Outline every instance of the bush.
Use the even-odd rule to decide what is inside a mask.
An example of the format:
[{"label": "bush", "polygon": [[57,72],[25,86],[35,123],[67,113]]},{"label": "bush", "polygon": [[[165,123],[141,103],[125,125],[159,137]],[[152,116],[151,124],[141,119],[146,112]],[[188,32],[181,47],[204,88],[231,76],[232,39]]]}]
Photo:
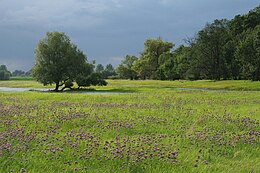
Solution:
[{"label": "bush", "polygon": [[92,85],[95,86],[106,86],[107,84],[107,83],[103,78],[102,80],[102,76],[98,73],[91,73],[91,74],[87,76],[79,75],[77,77],[76,82],[80,89],[80,87],[87,87]]}]

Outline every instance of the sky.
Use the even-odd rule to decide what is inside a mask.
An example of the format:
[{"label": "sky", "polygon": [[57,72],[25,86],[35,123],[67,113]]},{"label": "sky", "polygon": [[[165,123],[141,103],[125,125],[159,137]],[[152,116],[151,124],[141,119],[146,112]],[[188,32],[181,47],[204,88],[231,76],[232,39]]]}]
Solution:
[{"label": "sky", "polygon": [[156,38],[160,37],[164,40],[172,42],[177,46],[184,43],[184,39],[188,37],[194,37],[196,33],[204,27],[207,22],[211,22],[215,19],[221,19],[225,18],[230,19],[239,14],[244,14],[259,5],[259,0],[0,0],[0,64],[6,65],[9,70],[13,71],[17,69],[27,71],[33,67],[34,63],[34,50],[39,40],[44,38],[47,32],[57,31],[62,32],[69,36],[73,43],[86,54],[89,61],[95,60],[97,64],[101,64],[105,65],[110,63],[116,67],[126,54],[137,55],[144,49],[143,43],[149,38]]}]

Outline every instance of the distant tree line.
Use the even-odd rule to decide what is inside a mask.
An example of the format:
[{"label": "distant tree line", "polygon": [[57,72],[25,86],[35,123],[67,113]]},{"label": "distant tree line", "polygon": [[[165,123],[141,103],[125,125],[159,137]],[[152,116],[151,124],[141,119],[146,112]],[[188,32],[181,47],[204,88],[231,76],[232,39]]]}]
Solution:
[{"label": "distant tree line", "polygon": [[174,44],[160,39],[148,39],[144,44],[144,49],[140,54],[139,58],[127,54],[116,69],[118,77],[124,79],[153,79],[164,80],[187,79],[191,79],[195,80],[200,79],[212,79],[210,80],[231,79],[260,80],[260,6],[259,6],[244,15],[237,15],[231,20],[224,19],[216,20],[212,23],[208,23],[203,29],[198,32],[194,38],[190,38],[185,41],[189,44],[179,46],[177,49],[173,50]]},{"label": "distant tree line", "polygon": [[31,76],[31,71],[26,72],[21,70],[16,70],[12,72],[11,72],[8,70],[6,65],[0,65],[0,80],[8,80],[11,78],[9,77],[24,76]]},{"label": "distant tree line", "polygon": [[16,70],[12,72],[12,76],[31,76],[31,70],[30,70],[26,72],[22,70]]},{"label": "distant tree line", "polygon": [[96,73],[100,74],[103,79],[110,79],[108,78],[112,79],[117,78],[117,74],[115,69],[114,68],[112,64],[107,64],[105,67],[101,64],[97,64],[95,70]]}]

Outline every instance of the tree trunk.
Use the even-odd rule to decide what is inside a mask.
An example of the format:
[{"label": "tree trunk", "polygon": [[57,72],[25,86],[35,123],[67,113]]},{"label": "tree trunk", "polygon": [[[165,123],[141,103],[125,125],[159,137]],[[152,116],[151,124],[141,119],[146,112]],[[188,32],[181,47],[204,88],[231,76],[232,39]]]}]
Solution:
[{"label": "tree trunk", "polygon": [[59,90],[58,89],[60,85],[59,86],[59,82],[56,82],[55,90],[53,91],[58,92]]}]

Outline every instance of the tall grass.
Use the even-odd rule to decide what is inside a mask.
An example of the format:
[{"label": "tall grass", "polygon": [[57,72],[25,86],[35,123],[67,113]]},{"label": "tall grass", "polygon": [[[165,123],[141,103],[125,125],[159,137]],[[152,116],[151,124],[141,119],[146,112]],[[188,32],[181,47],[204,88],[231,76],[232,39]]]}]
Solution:
[{"label": "tall grass", "polygon": [[[0,172],[150,172],[260,172],[260,142],[260,128],[259,124],[260,118],[260,91],[191,90],[172,90],[181,81],[169,82],[147,81],[143,82],[137,81],[109,81],[109,86],[95,89],[100,90],[111,90],[133,91],[116,94],[89,94],[67,93],[33,92],[0,92]],[[209,86],[210,81],[198,81],[197,85],[205,83]]]}]

